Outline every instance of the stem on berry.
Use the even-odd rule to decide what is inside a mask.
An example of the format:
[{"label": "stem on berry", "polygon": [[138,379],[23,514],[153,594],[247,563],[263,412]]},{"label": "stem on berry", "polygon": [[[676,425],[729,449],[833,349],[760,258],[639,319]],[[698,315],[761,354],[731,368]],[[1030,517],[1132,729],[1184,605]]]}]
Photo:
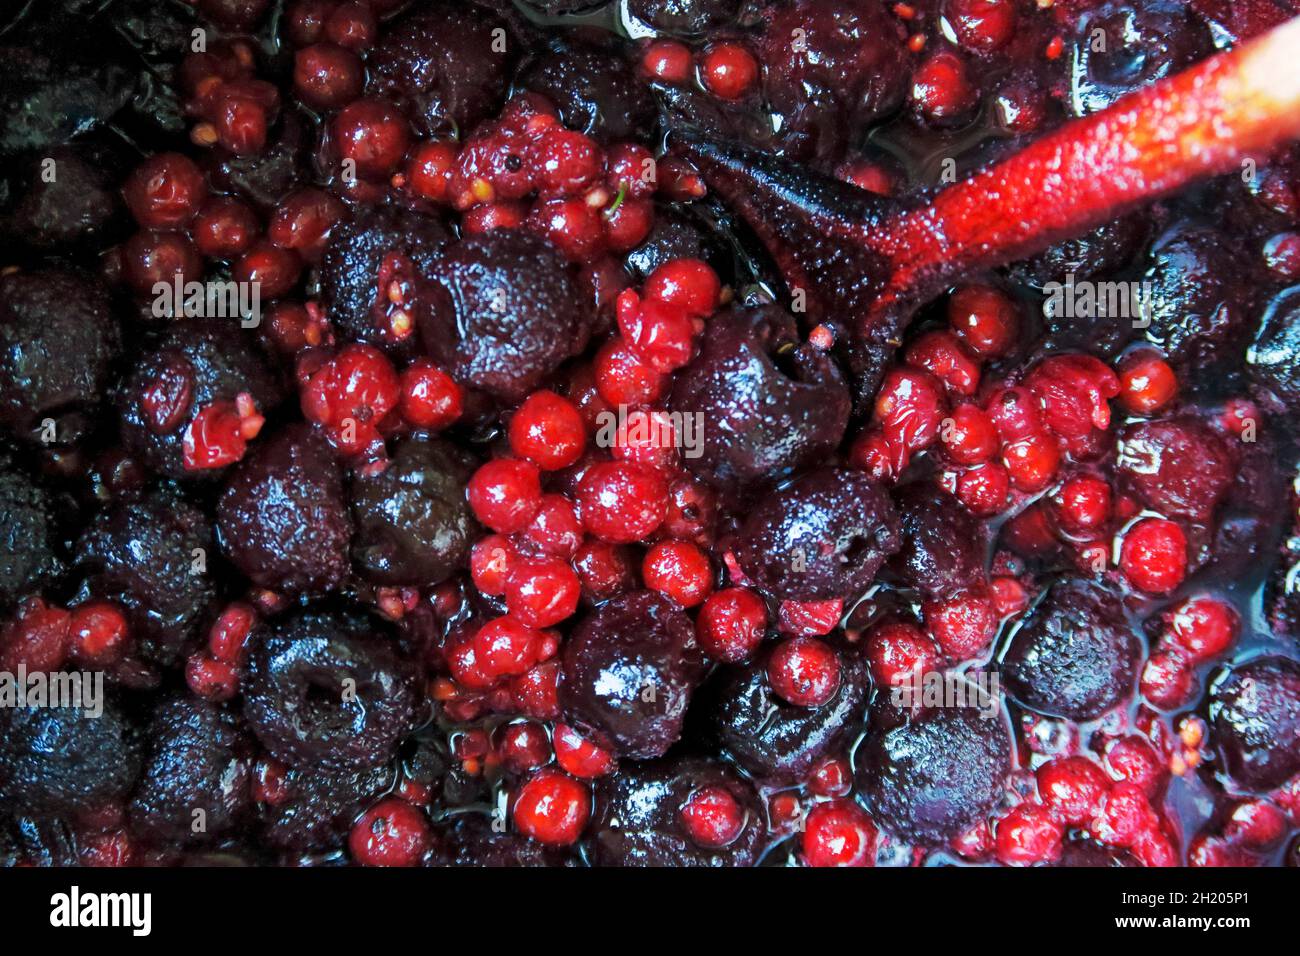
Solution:
[{"label": "stem on berry", "polygon": [[1180,73],[1133,92],[1100,113],[1068,123],[1005,160],[939,193],[929,205],[892,216],[870,242],[890,263],[892,275],[881,307],[917,288],[942,284],[947,278],[1032,254],[1054,241],[1089,230],[1131,208],[1177,190],[1195,179],[1226,172],[1249,158],[1300,135],[1300,18],[1296,18],[1230,51],[1218,54]]}]

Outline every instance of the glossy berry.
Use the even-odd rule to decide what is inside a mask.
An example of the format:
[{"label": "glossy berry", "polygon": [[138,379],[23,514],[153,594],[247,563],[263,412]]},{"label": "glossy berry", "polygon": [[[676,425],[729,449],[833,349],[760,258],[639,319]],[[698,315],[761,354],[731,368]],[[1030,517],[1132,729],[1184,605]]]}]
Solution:
[{"label": "glossy berry", "polygon": [[751,656],[763,639],[767,623],[767,610],[763,599],[755,592],[746,588],[732,587],[713,593],[706,598],[696,618],[696,634],[702,651],[713,659],[733,663],[744,660]]},{"label": "glossy berry", "polygon": [[802,862],[811,867],[865,867],[874,865],[878,833],[875,826],[864,810],[851,800],[842,799],[816,804],[807,815],[801,840]]},{"label": "glossy berry", "polygon": [[946,403],[941,382],[927,371],[917,368],[896,367],[886,374],[876,398],[874,413],[885,438],[891,445],[913,451],[926,447],[937,437],[945,413]]},{"label": "glossy berry", "polygon": [[1017,17],[1015,4],[1010,0],[947,0],[944,10],[962,48],[975,53],[987,53],[1001,48],[1009,42],[1015,33]]},{"label": "glossy berry", "polygon": [[1011,482],[1017,489],[1029,493],[1041,491],[1050,485],[1056,475],[1062,456],[1059,444],[1047,433],[1039,433],[1003,446],[1003,462]]},{"label": "glossy berry", "polygon": [[190,230],[194,245],[200,254],[209,258],[230,260],[238,257],[250,247],[258,236],[259,224],[256,214],[246,203],[234,197],[217,196],[211,198],[203,204],[192,224]]},{"label": "glossy berry", "polygon": [[1013,808],[1005,817],[998,821],[995,834],[995,853],[999,862],[1008,865],[1028,865],[1054,861],[1060,854],[1065,829],[1045,806],[1031,803],[1023,803]]},{"label": "glossy berry", "polygon": [[686,83],[689,79],[692,65],[691,51],[686,45],[674,40],[656,40],[647,46],[642,56],[641,65],[646,74],[659,81],[670,84],[677,85]]},{"label": "glossy berry", "polygon": [[365,866],[408,867],[417,865],[430,845],[431,833],[428,822],[422,811],[401,799],[391,798],[382,801],[364,813],[353,826],[348,839],[349,851],[356,862]]},{"label": "glossy berry", "polygon": [[462,389],[451,377],[427,360],[417,360],[401,372],[399,383],[400,391],[400,412],[403,419],[415,427],[436,430],[445,429],[461,417],[464,405],[464,394]]},{"label": "glossy berry", "polygon": [[670,372],[688,363],[692,354],[695,331],[694,323],[685,308],[679,305],[654,299],[643,299],[630,288],[619,295],[616,304],[617,321],[624,340],[639,360],[659,372]]},{"label": "glossy berry", "polygon": [[540,477],[536,466],[527,461],[506,458],[493,460],[480,467],[471,478],[468,487],[468,499],[472,510],[480,522],[497,532],[507,534],[524,530],[532,520],[540,503],[541,494]]},{"label": "glossy berry", "polygon": [[1116,399],[1130,412],[1137,415],[1150,415],[1163,409],[1174,399],[1178,391],[1178,380],[1172,368],[1157,354],[1149,350],[1135,352],[1124,358],[1119,366],[1120,391]]},{"label": "glossy berry", "polygon": [[1148,518],[1140,521],[1125,534],[1121,549],[1120,566],[1126,578],[1134,587],[1149,593],[1160,594],[1172,591],[1182,583],[1187,571],[1187,545],[1186,536],[1178,524],[1164,519]]},{"label": "glossy berry", "polygon": [[1194,661],[1209,660],[1221,654],[1229,648],[1236,639],[1241,622],[1236,611],[1226,602],[1207,597],[1197,597],[1187,601],[1165,615],[1170,641]]},{"label": "glossy berry", "polygon": [[604,158],[597,144],[584,134],[556,126],[547,129],[530,148],[529,157],[534,170],[535,182],[541,196],[546,198],[576,196],[590,187],[603,172]]},{"label": "glossy berry", "polygon": [[926,626],[941,650],[954,660],[965,660],[976,657],[986,648],[994,633],[997,622],[991,601],[981,594],[965,593],[941,600],[926,602],[923,609]]},{"label": "glossy berry", "polygon": [[381,100],[362,99],[354,101],[345,107],[334,117],[330,127],[337,156],[342,161],[344,174],[350,167],[357,177],[365,179],[382,179],[394,171],[406,154],[410,139],[409,126],[404,116],[390,104]]},{"label": "glossy berry", "polygon": [[978,406],[964,403],[956,406],[940,429],[940,439],[945,453],[954,463],[970,466],[986,461],[996,453],[999,447],[998,433],[990,417]]},{"label": "glossy berry", "polygon": [[498,534],[492,534],[477,541],[471,550],[470,565],[471,577],[475,585],[482,593],[493,596],[504,596],[510,571],[518,555],[517,549],[508,537]]},{"label": "glossy berry", "polygon": [[1084,475],[1074,477],[1066,481],[1055,495],[1058,521],[1069,531],[1078,534],[1088,534],[1098,532],[1109,519],[1111,511],[1111,490],[1108,483],[1094,476]]},{"label": "glossy berry", "polygon": [[523,533],[527,541],[543,552],[567,559],[573,558],[583,542],[584,531],[574,502],[566,496],[558,494],[543,494],[538,509],[531,522]]},{"label": "glossy berry", "polygon": [[127,649],[128,625],[125,615],[116,604],[105,601],[90,601],[73,609],[69,620],[70,652],[73,660],[84,666],[93,667],[102,667],[115,663],[124,657]]},{"label": "glossy berry", "polygon": [[529,396],[511,418],[509,428],[509,440],[513,454],[530,461],[543,470],[559,470],[574,464],[579,460],[585,447],[586,439],[584,422],[576,407],[568,400],[550,391],[538,391]]},{"label": "glossy berry", "polygon": [[419,144],[410,154],[405,169],[405,186],[417,196],[435,203],[444,204],[449,202],[450,183],[458,152],[455,143],[442,140],[436,140]]},{"label": "glossy berry", "polygon": [[396,371],[385,354],[373,346],[356,343],[345,347],[311,376],[302,390],[301,403],[304,417],[325,427],[332,441],[345,452],[351,454],[370,448],[381,441],[379,426],[387,414],[394,410],[400,400],[400,383]]},{"label": "glossy berry", "polygon": [[1040,766],[1036,772],[1037,788],[1040,800],[1064,824],[1075,826],[1086,825],[1097,813],[1111,782],[1097,764],[1081,755],[1056,758]]},{"label": "glossy berry", "polygon": [[682,607],[694,607],[706,598],[712,587],[712,571],[707,555],[697,546],[688,542],[671,540],[658,542],[647,553],[642,566],[642,573],[646,586],[659,591]]},{"label": "glossy berry", "polygon": [[727,788],[720,786],[709,786],[696,791],[689,796],[679,811],[682,826],[693,843],[702,848],[717,849],[731,844],[740,834],[746,823],[746,811]]},{"label": "glossy berry", "polygon": [[663,478],[650,468],[633,462],[601,462],[591,467],[584,476],[578,489],[578,499],[582,521],[588,532],[604,541],[615,543],[629,543],[644,538],[653,532],[663,520],[667,510],[668,488]]},{"label": "glossy berry", "polygon": [[669,381],[668,376],[642,361],[622,338],[613,338],[603,346],[597,354],[594,362],[596,386],[601,398],[611,406],[624,405],[634,407],[655,402],[664,395]]},{"label": "glossy berry", "polygon": [[365,80],[364,67],[359,57],[353,52],[333,43],[319,43],[298,50],[294,57],[293,80],[296,94],[308,105],[322,109],[335,109],[348,103],[360,96]]},{"label": "glossy berry", "polygon": [[741,45],[730,42],[714,44],[706,51],[700,61],[699,67],[701,80],[706,89],[722,99],[733,100],[743,97],[755,86],[758,78],[759,66],[753,55]]},{"label": "glossy berry", "polygon": [[841,679],[841,666],[838,654],[826,643],[814,637],[793,637],[777,645],[767,664],[767,676],[774,692],[785,701],[798,707],[817,708],[830,701],[839,690]]},{"label": "glossy berry", "polygon": [[872,675],[879,687],[891,687],[909,682],[939,668],[941,661],[936,643],[918,627],[907,622],[886,622],[873,628],[866,640],[865,651]]},{"label": "glossy berry", "polygon": [[521,720],[499,726],[493,736],[493,745],[506,767],[517,773],[527,773],[546,765],[552,758],[551,742],[544,727],[532,720]]},{"label": "glossy berry", "polygon": [[912,78],[911,97],[915,107],[926,117],[937,122],[948,122],[961,117],[973,106],[978,97],[978,92],[971,84],[965,62],[956,54],[949,51],[941,51],[926,58],[915,71]]},{"label": "glossy berry", "polygon": [[712,314],[717,307],[721,289],[720,282],[712,267],[700,259],[684,258],[668,261],[657,267],[647,278],[643,287],[644,297],[681,308],[689,315],[702,318]]},{"label": "glossy berry", "polygon": [[611,753],[588,740],[567,724],[560,723],[555,726],[553,738],[556,761],[562,770],[574,777],[581,779],[594,779],[610,773],[614,768],[614,760]]},{"label": "glossy berry", "polygon": [[128,208],[141,227],[147,229],[173,229],[183,227],[193,219],[208,196],[208,186],[201,170],[189,157],[178,153],[159,153],[148,158],[130,174],[123,187],[123,195]]},{"label": "glossy berry", "polygon": [[471,642],[476,674],[491,684],[504,677],[515,677],[523,674],[543,656],[547,641],[543,633],[513,617],[502,617],[488,622],[476,631]]},{"label": "glossy berry", "polygon": [[905,357],[908,364],[917,368],[924,369],[942,381],[950,391],[963,396],[973,395],[978,387],[980,376],[980,365],[953,332],[941,329],[923,333],[906,350]]},{"label": "glossy berry", "polygon": [[1002,511],[1007,503],[1010,486],[1010,476],[1002,462],[992,461],[963,472],[956,479],[955,495],[970,512],[978,517],[989,517]]},{"label": "glossy berry", "polygon": [[264,417],[259,413],[250,395],[242,392],[234,402],[222,401],[214,402],[202,407],[188,425],[182,437],[182,463],[187,472],[224,467],[238,461],[244,456],[248,443],[260,433],[265,421]]},{"label": "glossy berry", "polygon": [[553,626],[571,616],[576,611],[581,591],[578,576],[566,561],[552,557],[516,561],[512,566],[507,579],[505,596],[509,614],[516,620],[531,627],[542,628]]},{"label": "glossy berry", "polygon": [[590,817],[590,796],[586,786],[557,770],[543,769],[524,783],[515,796],[512,812],[514,826],[526,836],[540,843],[556,846],[570,845],[577,840]]},{"label": "glossy berry", "polygon": [[1019,315],[1013,302],[1002,291],[986,286],[970,285],[958,288],[949,299],[947,310],[948,320],[951,328],[974,355],[983,359],[1001,358],[1013,347],[1019,332]]}]

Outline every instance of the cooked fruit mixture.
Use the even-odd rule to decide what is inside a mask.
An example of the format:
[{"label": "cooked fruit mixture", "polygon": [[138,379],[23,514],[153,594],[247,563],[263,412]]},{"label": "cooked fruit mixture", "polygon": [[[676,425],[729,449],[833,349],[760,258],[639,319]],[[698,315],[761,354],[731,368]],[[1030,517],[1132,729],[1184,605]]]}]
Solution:
[{"label": "cooked fruit mixture", "polygon": [[[1300,7],[1291,0],[173,0],[30,3],[0,31],[0,860],[7,864],[305,864],[528,866],[1300,865],[1300,114]],[[44,678],[75,673],[102,690],[92,707],[14,699]]]}]

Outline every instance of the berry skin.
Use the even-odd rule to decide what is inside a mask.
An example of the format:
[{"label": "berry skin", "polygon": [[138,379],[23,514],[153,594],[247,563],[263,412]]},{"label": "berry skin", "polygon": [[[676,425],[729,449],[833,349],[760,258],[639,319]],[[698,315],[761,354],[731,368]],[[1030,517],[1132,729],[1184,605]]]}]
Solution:
[{"label": "berry skin", "polygon": [[348,839],[349,849],[354,860],[363,866],[409,867],[417,865],[429,847],[431,836],[429,824],[422,811],[404,800],[389,797],[377,804],[361,816],[354,825]]},{"label": "berry skin", "polygon": [[1165,616],[1170,640],[1193,661],[1204,661],[1215,657],[1227,650],[1235,642],[1240,625],[1240,620],[1235,610],[1225,602],[1206,597],[1198,597],[1187,601]]},{"label": "berry skin", "polygon": [[201,170],[190,158],[178,153],[159,153],[147,159],[131,173],[123,187],[123,195],[128,208],[141,227],[147,229],[171,229],[183,227],[195,217],[208,194],[208,187]]},{"label": "berry skin", "polygon": [[965,593],[944,600],[928,602],[923,606],[925,622],[932,636],[942,651],[955,660],[970,660],[984,650],[993,636],[997,623],[991,601],[979,594]]},{"label": "berry skin", "polygon": [[906,360],[909,365],[926,370],[944,383],[949,390],[961,396],[972,396],[978,388],[980,376],[980,363],[970,354],[955,334],[947,330],[936,330],[922,334],[907,349]]},{"label": "berry skin", "polygon": [[511,419],[509,427],[509,440],[513,454],[530,461],[543,470],[560,470],[576,463],[585,449],[586,437],[583,419],[573,403],[551,391],[537,391],[528,397]]},{"label": "berry skin", "polygon": [[559,494],[544,494],[540,500],[539,508],[524,533],[525,538],[544,553],[567,559],[574,558],[583,542],[583,528],[575,505],[569,498]]},{"label": "berry skin", "polygon": [[462,389],[451,377],[426,360],[416,360],[400,374],[400,413],[405,421],[416,427],[438,430],[448,427],[460,417],[463,411],[464,394]]},{"label": "berry skin", "polygon": [[556,761],[565,772],[580,779],[593,779],[606,775],[614,769],[614,761],[611,753],[589,741],[568,725],[560,723],[555,726],[553,739]]},{"label": "berry skin", "polygon": [[506,590],[509,573],[513,563],[518,557],[517,551],[510,539],[503,535],[493,534],[479,540],[472,548],[470,562],[471,577],[475,586],[484,594],[495,596],[503,596]]},{"label": "berry skin", "polygon": [[467,493],[471,508],[480,522],[502,535],[523,531],[532,520],[540,504],[541,494],[540,476],[536,466],[527,461],[503,458],[488,462],[478,469],[470,480]]},{"label": "berry skin", "polygon": [[878,832],[874,824],[864,810],[851,800],[841,799],[816,804],[807,815],[801,840],[802,859],[805,865],[813,867],[866,867],[874,865]]},{"label": "berry skin", "polygon": [[942,383],[927,371],[913,368],[897,367],[887,372],[878,392],[874,412],[876,421],[880,423],[884,437],[890,445],[910,451],[916,451],[927,446],[937,437],[944,415],[946,405]]},{"label": "berry skin", "polygon": [[635,291],[628,289],[619,294],[616,304],[617,321],[624,340],[640,361],[661,373],[671,372],[689,362],[692,354],[695,324],[683,306],[654,299],[642,300]]},{"label": "berry skin", "polygon": [[72,609],[69,624],[71,642],[70,651],[73,660],[84,666],[101,667],[115,663],[125,655],[128,635],[128,624],[124,615],[117,605],[106,601],[92,601]]},{"label": "berry skin", "polygon": [[647,278],[643,287],[644,298],[679,307],[692,317],[702,318],[711,315],[717,306],[721,290],[720,282],[716,273],[707,263],[699,259],[683,258],[668,261],[657,267]]},{"label": "berry skin", "polygon": [[641,65],[646,74],[659,81],[677,86],[685,83],[689,80],[692,63],[691,50],[684,44],[671,40],[657,40],[649,45],[642,56]]},{"label": "berry skin", "polygon": [[1158,594],[1168,593],[1178,587],[1185,578],[1187,567],[1187,544],[1185,535],[1180,526],[1166,519],[1148,518],[1140,521],[1126,533],[1121,549],[1120,566],[1129,582],[1135,587],[1147,593]]},{"label": "berry skin", "polygon": [[1047,433],[1039,433],[1005,445],[1003,449],[1003,463],[1006,468],[1012,484],[1021,491],[1032,494],[1041,491],[1050,485],[1056,474],[1061,461],[1061,451],[1056,441]]},{"label": "berry skin", "polygon": [[536,663],[543,653],[547,640],[543,633],[509,616],[490,621],[477,631],[471,641],[475,667],[479,676],[489,683],[494,683],[501,678],[520,676]]},{"label": "berry skin", "polygon": [[700,62],[700,76],[704,86],[715,95],[723,99],[734,100],[745,96],[757,83],[759,68],[757,61],[744,47],[734,43],[720,43],[712,46],[706,51]]},{"label": "berry skin", "polygon": [[334,43],[319,43],[298,50],[294,57],[293,80],[296,94],[308,105],[321,109],[332,109],[340,107],[356,99],[363,89],[365,76],[363,64],[356,54]]},{"label": "berry skin", "polygon": [[354,101],[340,111],[332,120],[331,131],[336,151],[340,160],[354,165],[356,175],[364,179],[381,180],[396,170],[406,154],[411,134],[406,119],[395,107],[381,100],[361,99]]},{"label": "berry skin", "polygon": [[1090,760],[1080,756],[1069,756],[1055,759],[1040,766],[1036,772],[1038,794],[1044,805],[1064,824],[1075,826],[1085,825],[1095,816],[1111,783],[1102,769]]},{"label": "berry skin", "polygon": [[647,553],[642,566],[643,579],[648,587],[659,591],[682,607],[693,607],[705,599],[712,588],[712,571],[707,555],[697,546],[688,542],[671,540],[657,543]]},{"label": "berry skin", "polygon": [[522,785],[514,800],[512,814],[515,827],[526,836],[540,843],[556,846],[570,845],[577,840],[590,817],[590,796],[586,786],[557,770],[542,769]]},{"label": "berry skin", "polygon": [[375,347],[363,344],[350,344],[312,375],[302,391],[301,404],[306,418],[325,427],[331,440],[347,454],[357,453],[381,442],[378,425],[398,404],[401,394],[400,380],[388,357]]},{"label": "berry skin", "polygon": [[450,203],[450,184],[458,153],[456,145],[451,142],[439,140],[420,144],[412,151],[405,168],[405,186],[419,197],[439,204]]},{"label": "berry skin", "polygon": [[779,644],[773,652],[767,666],[767,676],[774,692],[787,702],[799,707],[816,708],[828,703],[839,690],[841,678],[841,666],[838,654],[823,641],[810,637],[793,637]]},{"label": "berry skin", "polygon": [[595,370],[596,388],[601,398],[611,406],[624,405],[634,407],[654,403],[663,397],[670,378],[643,362],[622,338],[613,338],[602,347],[595,357]]},{"label": "berry skin", "polygon": [[225,196],[216,196],[203,203],[190,229],[194,245],[200,254],[209,258],[230,260],[239,257],[253,244],[259,234],[259,224],[257,216],[247,204],[236,198]]},{"label": "berry skin", "polygon": [[875,627],[867,639],[865,651],[873,677],[880,686],[890,687],[909,682],[916,676],[937,670],[940,665],[940,654],[933,640],[913,624],[902,622],[887,622]]},{"label": "berry skin", "polygon": [[922,62],[913,75],[911,91],[912,101],[922,114],[934,121],[947,122],[963,116],[978,99],[978,91],[971,85],[965,63],[957,54],[947,51],[942,51],[932,55]]},{"label": "berry skin", "polygon": [[989,517],[1002,511],[1007,502],[1010,486],[1010,478],[1006,468],[998,461],[983,464],[959,475],[956,482],[955,495],[972,514],[978,517]]},{"label": "berry skin", "polygon": [[727,846],[739,836],[745,824],[745,812],[730,791],[720,786],[709,786],[696,791],[690,795],[679,811],[682,826],[692,841],[698,846],[708,849],[716,849]]},{"label": "berry skin", "polygon": [[550,627],[570,617],[576,610],[581,594],[580,582],[577,575],[566,561],[552,557],[517,561],[511,568],[506,585],[506,603],[510,615],[520,622],[534,628]]},{"label": "berry skin", "polygon": [[951,328],[974,355],[982,359],[998,358],[1007,353],[1014,344],[1019,330],[1019,316],[1013,302],[998,290],[985,286],[964,286],[955,291],[949,300],[947,315]]},{"label": "berry skin", "polygon": [[1150,415],[1168,406],[1177,394],[1178,380],[1172,368],[1158,355],[1150,350],[1141,350],[1133,353],[1120,362],[1119,369],[1120,390],[1117,399],[1124,408],[1136,415]]},{"label": "berry skin", "polygon": [[745,660],[753,654],[765,636],[767,621],[767,610],[763,599],[755,592],[746,588],[735,587],[716,592],[706,598],[697,616],[696,625],[697,638],[704,653],[713,659],[733,663]]},{"label": "berry skin", "polygon": [[603,172],[604,158],[597,144],[589,136],[557,126],[549,129],[531,146],[529,157],[534,169],[534,179],[540,194],[543,198],[577,196],[591,186]]},{"label": "berry skin", "polygon": [[997,825],[995,837],[995,853],[998,861],[1006,865],[1025,865],[1048,862],[1060,857],[1064,828],[1052,815],[1046,807],[1037,804],[1023,803],[1013,808]]},{"label": "berry skin", "polygon": [[604,541],[612,543],[630,543],[644,538],[653,532],[663,520],[667,510],[668,488],[663,478],[653,470],[634,462],[599,462],[586,472],[579,487],[578,499],[582,521],[589,533]]},{"label": "berry skin", "polygon": [[1055,496],[1058,521],[1068,530],[1077,534],[1088,534],[1098,532],[1110,517],[1111,509],[1111,490],[1109,484],[1099,478],[1088,476],[1077,476],[1065,482]]},{"label": "berry skin", "polygon": [[956,406],[940,431],[940,437],[945,452],[952,461],[960,465],[972,466],[986,461],[995,454],[999,446],[997,431],[990,417],[976,405],[962,404]]},{"label": "berry skin", "polygon": [[778,608],[778,626],[781,633],[814,637],[828,635],[838,624],[843,615],[843,599],[836,598],[819,601],[806,601],[782,600]]}]

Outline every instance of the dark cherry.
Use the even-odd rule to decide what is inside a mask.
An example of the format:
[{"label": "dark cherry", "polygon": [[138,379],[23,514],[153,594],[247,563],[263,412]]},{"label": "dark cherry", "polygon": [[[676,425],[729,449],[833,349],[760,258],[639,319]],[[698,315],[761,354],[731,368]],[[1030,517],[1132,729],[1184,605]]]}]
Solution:
[{"label": "dark cherry", "polygon": [[254,634],[254,647],[244,685],[244,712],[254,733],[274,757],[294,766],[324,766],[357,770],[381,765],[391,759],[400,740],[411,730],[416,706],[414,668],[396,652],[394,643],[375,622],[355,615],[308,610],[277,621]]},{"label": "dark cherry", "polygon": [[15,462],[4,456],[0,456],[0,513],[6,517],[0,529],[0,605],[7,606],[36,589],[55,575],[62,567],[57,553],[59,523],[58,498],[42,485],[37,483]]},{"label": "dark cherry", "polygon": [[415,121],[421,133],[428,136],[467,131],[499,107],[504,98],[511,69],[518,56],[519,45],[503,19],[482,8],[434,7],[403,18],[399,23],[386,30],[369,58],[371,91],[395,100]]},{"label": "dark cherry", "polygon": [[1138,422],[1128,427],[1121,435],[1117,471],[1145,504],[1168,517],[1203,522],[1210,521],[1231,487],[1236,473],[1236,466],[1230,446],[1207,425],[1195,418],[1188,416],[1148,422]]},{"label": "dark cherry", "polygon": [[222,319],[187,319],[172,325],[136,363],[121,392],[117,403],[122,439],[130,453],[153,470],[175,479],[220,476],[221,468],[188,468],[184,444],[200,411],[218,402],[234,402],[242,393],[250,397],[261,414],[271,413],[285,396],[285,388],[252,339],[252,331],[241,328],[237,317]]},{"label": "dark cherry", "polygon": [[439,583],[464,566],[478,529],[465,500],[465,485],[474,466],[468,455],[454,446],[437,440],[414,437],[400,441],[393,449],[387,466],[380,474],[354,477],[348,493],[356,532],[351,547],[352,561],[359,575],[376,584],[387,586],[427,586]]},{"label": "dark cherry", "polygon": [[760,779],[787,782],[805,777],[821,758],[852,737],[858,728],[870,683],[865,664],[857,654],[840,648],[832,648],[839,659],[839,686],[829,700],[817,707],[806,707],[788,703],[776,693],[768,676],[770,647],[745,664],[725,667],[701,692],[699,708],[705,716],[707,731],[744,769]]},{"label": "dark cherry", "polygon": [[352,526],[339,467],[329,442],[310,425],[300,423],[287,426],[260,444],[233,470],[217,504],[217,523],[223,549],[236,567],[258,586],[295,593],[321,593],[338,587],[347,577]]},{"label": "dark cherry", "polygon": [[165,846],[209,842],[222,837],[243,821],[250,808],[250,767],[248,757],[250,741],[236,713],[185,694],[164,699],[155,709],[145,734],[148,744],[140,780],[128,809],[134,831],[145,838]]},{"label": "dark cherry", "polygon": [[[56,268],[0,274],[0,401],[4,429],[17,438],[46,443],[74,443],[88,427],[87,417],[108,393],[110,367],[119,350],[119,330],[104,290],[95,282],[76,273]],[[46,420],[54,425],[52,435]]]},{"label": "dark cherry", "polygon": [[[668,758],[633,765],[601,781],[596,787],[593,817],[585,841],[594,866],[686,866],[727,867],[755,865],[765,848],[763,812],[753,786],[724,763],[697,757]],[[739,818],[738,830],[732,821],[724,821],[724,832],[715,836],[718,827],[704,827],[705,821],[695,822],[689,808],[705,795],[711,796],[723,812]]]},{"label": "dark cherry", "polygon": [[286,853],[302,853],[330,848],[339,844],[348,833],[355,819],[378,795],[390,791],[394,783],[394,771],[390,765],[356,770],[315,765],[287,769],[277,763],[283,791],[274,803],[264,803],[259,808],[260,826],[258,834],[271,848]]},{"label": "dark cherry", "polygon": [[433,268],[429,278],[445,292],[449,301],[420,324],[421,339],[430,356],[457,380],[505,400],[519,400],[534,389],[566,359],[584,350],[591,325],[591,313],[570,267],[545,240],[522,232],[498,230],[451,245]]},{"label": "dark cherry", "polygon": [[1032,609],[1017,631],[1003,658],[1001,671],[1009,696],[1026,707],[1039,713],[1081,721],[1095,719],[1132,696],[1143,651],[1142,643],[1123,613],[1118,595],[1099,584],[1082,579],[1065,580],[1052,586],[1046,597]]},{"label": "dark cherry", "polygon": [[968,706],[923,710],[894,727],[881,722],[872,728],[855,756],[857,786],[865,796],[877,824],[905,840],[927,846],[939,845],[955,838],[989,816],[1001,798],[1011,769],[1011,738],[1004,713],[989,717]]},{"label": "dark cherry", "polygon": [[957,499],[928,482],[915,482],[896,493],[901,533],[901,547],[888,564],[890,572],[902,585],[917,590],[926,600],[938,600],[979,585],[985,581],[985,545],[979,525]]},{"label": "dark cherry", "polygon": [[742,570],[761,588],[782,599],[807,600],[854,597],[864,591],[887,558],[901,547],[898,516],[887,492],[860,472],[826,467],[803,475],[753,506],[736,537],[734,550]]},{"label": "dark cherry", "polygon": [[1237,788],[1247,791],[1265,791],[1280,785],[1300,770],[1300,664],[1282,657],[1260,657],[1235,667],[1214,684],[1211,691],[1209,709],[1214,743],[1229,781]]},{"label": "dark cherry", "polygon": [[146,659],[167,666],[176,665],[191,643],[197,629],[216,598],[216,544],[212,526],[205,512],[170,490],[157,490],[136,501],[123,502],[99,514],[77,541],[74,564],[91,594],[115,601],[126,611],[137,648]]},{"label": "dark cherry", "polygon": [[682,725],[692,693],[703,675],[704,667],[689,618],[671,602],[651,591],[637,591],[612,599],[579,623],[562,649],[562,675],[558,690],[566,721],[600,745],[622,757],[641,759],[662,756],[682,734]]},{"label": "dark cherry", "polygon": [[573,43],[558,43],[543,53],[521,78],[522,87],[542,95],[555,105],[565,126],[585,133],[602,142],[608,142],[638,137],[655,115],[655,103],[648,90],[625,60],[614,53],[596,47]]},{"label": "dark cherry", "polygon": [[0,785],[13,812],[41,817],[64,817],[127,797],[139,774],[142,760],[140,734],[118,701],[111,696],[103,701],[103,713],[94,716],[79,708],[0,707]]},{"label": "dark cherry", "polygon": [[779,479],[800,467],[819,461],[842,440],[850,409],[848,387],[831,357],[800,342],[794,318],[777,306],[766,306],[751,310],[733,309],[712,318],[699,355],[675,378],[669,409],[703,416],[702,454],[685,459],[689,468],[716,487],[732,490],[766,480]]}]

